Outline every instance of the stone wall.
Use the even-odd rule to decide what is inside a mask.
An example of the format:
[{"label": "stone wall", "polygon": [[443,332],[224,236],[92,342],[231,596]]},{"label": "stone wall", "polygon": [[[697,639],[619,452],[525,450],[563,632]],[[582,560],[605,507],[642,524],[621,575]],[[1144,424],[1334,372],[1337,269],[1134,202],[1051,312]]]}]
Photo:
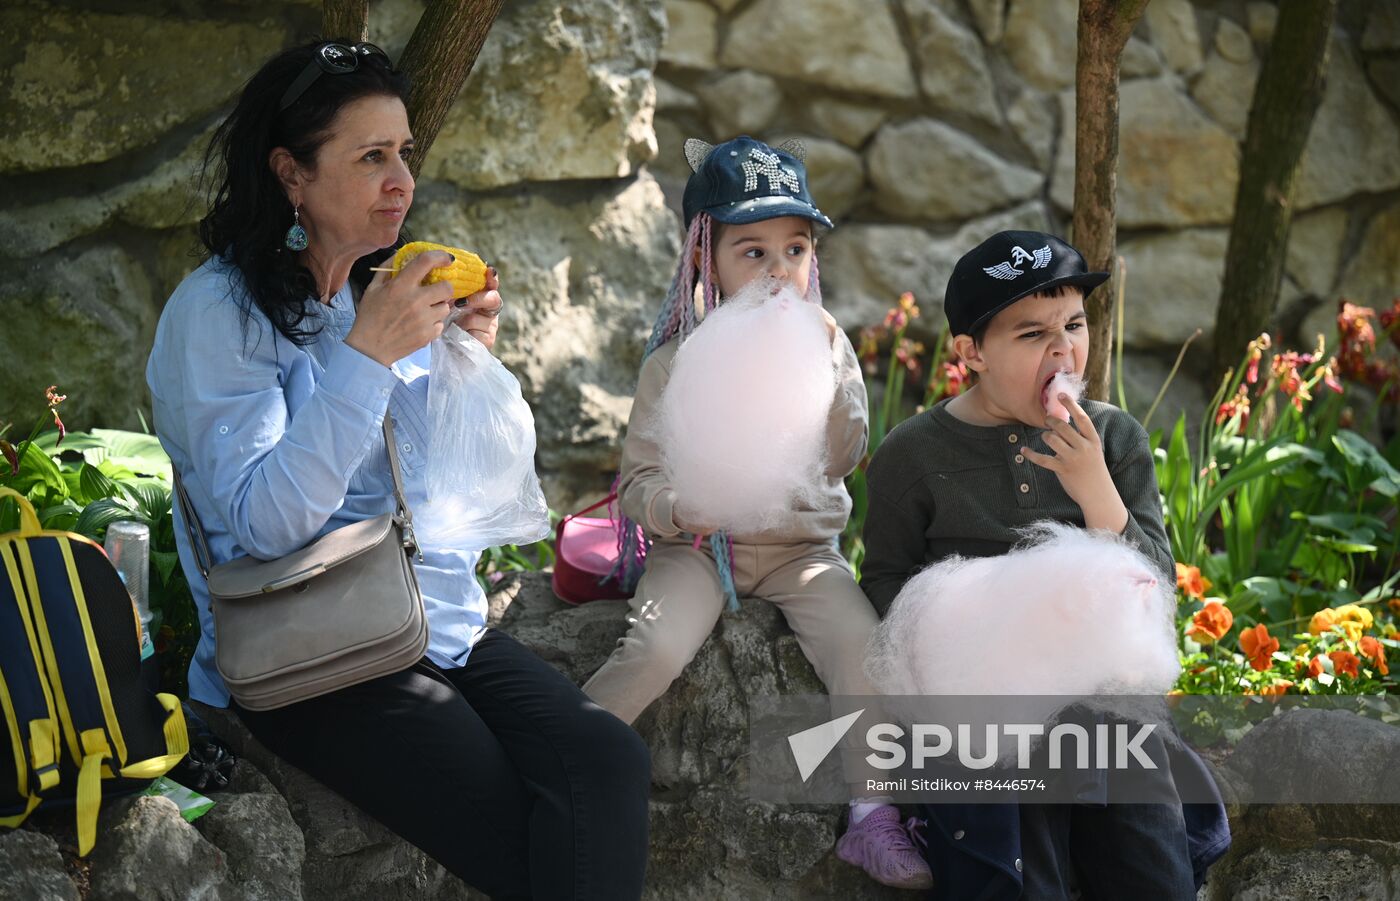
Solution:
[{"label": "stone wall", "polygon": [[[716,141],[740,132],[807,140],[816,197],[840,224],[820,248],[829,305],[850,330],[877,321],[900,291],[913,290],[926,312],[918,326],[936,333],[943,285],[956,255],[993,230],[1012,226],[1066,229],[1072,184],[1074,0],[511,0],[501,16],[426,165],[408,227],[418,237],[476,248],[502,272],[508,303],[499,347],[534,405],[541,439],[539,463],[552,504],[562,509],[606,486],[617,457],[643,338],[680,246],[675,210],[687,169],[679,146],[687,135]],[[200,207],[190,177],[211,130],[260,60],[317,30],[320,5],[313,0],[172,4],[156,0],[19,0],[0,11],[0,178],[0,422],[32,423],[50,382],[67,392],[69,425],[136,427],[149,408],[142,373],[161,303],[197,261],[191,254]],[[1131,408],[1142,414],[1190,331],[1213,324],[1245,116],[1277,7],[1257,0],[1153,0],[1123,64],[1120,245],[1128,264],[1125,377]],[[1395,3],[1342,0],[1326,92],[1308,147],[1279,316],[1290,340],[1310,346],[1338,296],[1379,304],[1400,290],[1400,14]],[[370,37],[397,55],[419,17],[422,0],[373,0]],[[1199,343],[1166,400],[1166,414],[1204,404]]]},{"label": "stone wall", "polygon": [[[657,72],[657,173],[674,205],[688,170],[679,147],[687,136],[715,141],[743,131],[769,140],[802,136],[809,146],[814,195],[839,224],[820,249],[827,303],[847,329],[878,322],[901,291],[914,291],[925,314],[917,323],[930,338],[942,327],[941,300],[950,269],[961,252],[996,230],[1015,227],[1068,231],[1073,189],[1075,0],[904,0],[858,4],[836,0],[665,0],[671,26]],[[1179,347],[1199,325],[1205,333],[1186,358],[1185,373],[1168,393],[1163,413],[1204,406],[1202,371],[1206,368],[1238,178],[1240,148],[1255,82],[1277,13],[1276,3],[1236,0],[1152,0],[1123,57],[1118,245],[1127,265],[1125,382],[1131,409],[1141,415],[1165,378]],[[1307,146],[1279,311],[1286,339],[1311,348],[1319,331],[1332,331],[1336,297],[1387,306],[1400,284],[1400,5],[1342,0],[1331,48],[1326,92]]]}]

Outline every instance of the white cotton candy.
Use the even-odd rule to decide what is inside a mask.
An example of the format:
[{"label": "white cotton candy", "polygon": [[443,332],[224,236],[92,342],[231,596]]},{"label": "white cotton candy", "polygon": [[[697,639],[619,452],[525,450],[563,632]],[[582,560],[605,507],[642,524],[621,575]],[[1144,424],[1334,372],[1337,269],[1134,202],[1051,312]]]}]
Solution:
[{"label": "white cotton candy", "polygon": [[908,581],[875,631],[866,660],[867,671],[881,692],[899,695],[1032,695],[1165,694],[1180,673],[1173,628],[1174,586],[1166,585],[1145,557],[1121,539],[1067,525],[1039,523],[1030,534],[1033,542],[994,558],[952,558],[927,568]]},{"label": "white cotton candy", "polygon": [[[1012,722],[1050,724],[1071,699],[1101,696],[1087,705],[1130,719],[1161,718],[1160,701],[1181,672],[1173,630],[1174,586],[1165,584],[1145,557],[1121,539],[1063,524],[1043,521],[1025,532],[1029,542],[1000,557],[951,558],[917,573],[902,589],[870,641],[864,667],[878,691],[893,696],[886,701],[888,713],[905,722],[929,722],[931,716],[972,724],[969,748],[978,757],[985,751],[984,726]],[[999,763],[1006,764],[1015,758],[1014,742],[1001,741]],[[988,703],[967,696],[1016,697]],[[940,696],[934,703],[916,699]]]},{"label": "white cotton candy", "polygon": [[1081,400],[1085,386],[1082,377],[1072,372],[1060,371],[1055,374],[1045,388],[1043,402],[1047,415],[1057,418],[1065,422],[1070,422],[1072,418],[1066,405],[1058,399],[1060,394],[1065,394],[1077,402]]},{"label": "white cotton candy", "polygon": [[725,529],[736,535],[781,530],[792,522],[794,509],[810,509],[822,490],[826,457],[826,422],[835,391],[835,370],[829,332],[820,307],[801,298],[790,286],[757,279],[708,315],[678,350],[651,429],[661,450],[663,467],[676,493],[676,517],[693,528]]}]

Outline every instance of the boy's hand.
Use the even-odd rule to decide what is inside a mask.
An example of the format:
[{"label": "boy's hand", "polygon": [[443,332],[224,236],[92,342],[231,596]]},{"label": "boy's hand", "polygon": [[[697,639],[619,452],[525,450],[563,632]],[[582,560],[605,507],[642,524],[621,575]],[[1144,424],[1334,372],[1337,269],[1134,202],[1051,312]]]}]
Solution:
[{"label": "boy's hand", "polygon": [[1042,454],[1027,447],[1022,450],[1023,455],[1033,463],[1056,473],[1064,490],[1083,510],[1087,528],[1109,530],[1118,534],[1127,526],[1128,514],[1107,467],[1101,440],[1089,416],[1077,402],[1067,394],[1061,393],[1059,399],[1070,413],[1074,426],[1057,418],[1047,416],[1043,438],[1047,447],[1054,451],[1053,455]]}]

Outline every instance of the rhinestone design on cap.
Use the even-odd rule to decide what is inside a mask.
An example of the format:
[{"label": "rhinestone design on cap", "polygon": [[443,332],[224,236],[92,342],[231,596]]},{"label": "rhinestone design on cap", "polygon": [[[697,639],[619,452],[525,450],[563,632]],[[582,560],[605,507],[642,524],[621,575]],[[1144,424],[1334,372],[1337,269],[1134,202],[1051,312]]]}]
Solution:
[{"label": "rhinestone design on cap", "polygon": [[780,194],[784,186],[794,193],[799,193],[801,189],[795,173],[782,167],[780,157],[776,154],[753,148],[748,157],[741,165],[745,176],[745,192],[757,190],[759,176],[767,178],[770,194]]}]

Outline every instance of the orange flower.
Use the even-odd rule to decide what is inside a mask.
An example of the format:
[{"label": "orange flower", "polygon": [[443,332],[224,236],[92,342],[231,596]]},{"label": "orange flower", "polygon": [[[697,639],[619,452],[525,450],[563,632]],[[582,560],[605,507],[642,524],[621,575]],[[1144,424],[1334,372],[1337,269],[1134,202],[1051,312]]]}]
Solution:
[{"label": "orange flower", "polygon": [[1392,613],[1400,617],[1400,597],[1388,599],[1387,604]]},{"label": "orange flower", "polygon": [[1249,659],[1251,667],[1261,672],[1271,667],[1271,655],[1280,648],[1278,639],[1271,637],[1265,625],[1259,624],[1252,628],[1241,632],[1240,639],[1240,648]]},{"label": "orange flower", "polygon": [[1308,632],[1316,637],[1331,630],[1338,620],[1336,611],[1331,608],[1325,608],[1313,614],[1308,627]]},{"label": "orange flower", "polygon": [[1202,601],[1206,592],[1212,587],[1212,583],[1207,579],[1203,577],[1198,567],[1184,564],[1178,562],[1176,565],[1177,585],[1187,596]]},{"label": "orange flower", "polygon": [[1287,680],[1281,680],[1260,688],[1257,693],[1264,696],[1276,696],[1286,694],[1288,688],[1292,687],[1294,683]]},{"label": "orange flower", "polygon": [[1233,613],[1218,601],[1210,601],[1193,616],[1191,624],[1186,628],[1186,635],[1194,637],[1196,641],[1202,644],[1208,644],[1218,640],[1228,633],[1233,623]]},{"label": "orange flower", "polygon": [[1222,425],[1236,415],[1240,415],[1239,428],[1243,429],[1248,424],[1250,413],[1250,402],[1246,385],[1242,384],[1237,389],[1236,395],[1222,403],[1218,409],[1215,420],[1217,426]]},{"label": "orange flower", "polygon": [[1346,674],[1356,678],[1359,674],[1359,657],[1347,651],[1334,651],[1327,654],[1333,664],[1334,672],[1339,675]]},{"label": "orange flower", "polygon": [[1366,636],[1360,639],[1359,648],[1364,655],[1372,660],[1381,675],[1388,675],[1389,671],[1385,658],[1385,648],[1377,638]]},{"label": "orange flower", "polygon": [[1309,678],[1317,678],[1326,671],[1323,655],[1317,655],[1309,663],[1307,674]]}]

